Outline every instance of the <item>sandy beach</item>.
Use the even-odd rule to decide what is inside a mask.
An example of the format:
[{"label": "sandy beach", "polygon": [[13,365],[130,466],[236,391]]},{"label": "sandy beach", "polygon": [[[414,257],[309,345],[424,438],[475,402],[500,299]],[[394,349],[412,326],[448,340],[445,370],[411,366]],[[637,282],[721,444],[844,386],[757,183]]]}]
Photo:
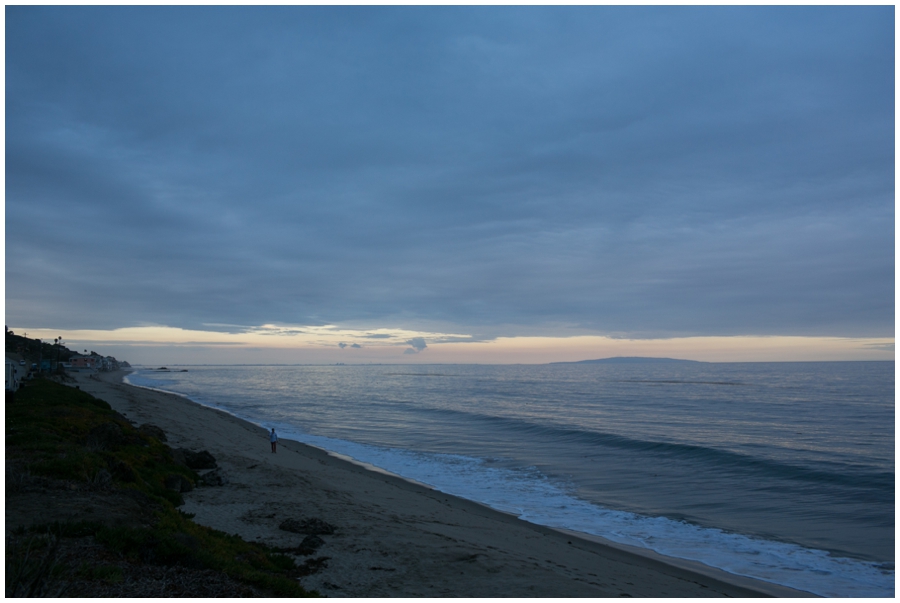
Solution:
[{"label": "sandy beach", "polygon": [[459,596],[492,597],[608,597],[811,596],[804,593],[677,561],[641,553],[529,523],[492,509],[386,474],[373,471],[298,442],[280,440],[277,454],[272,454],[265,429],[181,397],[122,384],[122,371],[90,377],[87,373],[73,373],[80,388],[104,400],[136,424],[150,423],[164,429],[171,446],[211,452],[229,483],[221,486],[197,488],[185,495],[184,512],[193,513],[200,524],[277,547],[297,547],[304,536],[278,529],[283,520],[317,518],[335,526],[335,534],[321,536],[325,543],[313,556],[328,558],[326,568],[300,580],[303,586],[329,596],[360,597],[436,597]]}]

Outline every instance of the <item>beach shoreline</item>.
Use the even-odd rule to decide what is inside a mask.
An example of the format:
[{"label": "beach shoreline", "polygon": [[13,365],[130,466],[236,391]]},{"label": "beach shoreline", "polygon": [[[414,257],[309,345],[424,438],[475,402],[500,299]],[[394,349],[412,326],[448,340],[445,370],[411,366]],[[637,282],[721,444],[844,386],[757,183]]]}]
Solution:
[{"label": "beach shoreline", "polygon": [[337,527],[335,534],[321,536],[325,543],[313,556],[329,558],[321,572],[300,579],[303,586],[329,596],[484,596],[663,596],[676,597],[723,596],[741,597],[764,596],[811,597],[809,593],[734,575],[693,562],[666,557],[583,534],[533,524],[475,502],[453,496],[297,441],[281,440],[277,454],[271,454],[265,429],[225,412],[193,402],[185,397],[122,383],[125,372],[89,374],[73,373],[77,386],[105,401],[136,424],[152,423],[165,430],[171,446],[210,451],[229,482],[223,486],[198,488],[185,495],[184,512],[194,514],[197,523],[276,547],[296,547],[303,536],[278,529],[284,519],[319,518]]}]

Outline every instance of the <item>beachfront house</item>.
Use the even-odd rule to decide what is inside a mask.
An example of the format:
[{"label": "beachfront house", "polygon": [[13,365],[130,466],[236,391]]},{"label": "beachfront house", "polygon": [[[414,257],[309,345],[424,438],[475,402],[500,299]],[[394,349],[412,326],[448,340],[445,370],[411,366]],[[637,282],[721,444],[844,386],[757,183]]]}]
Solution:
[{"label": "beachfront house", "polygon": [[90,355],[74,355],[69,359],[68,366],[74,369],[87,369],[103,371],[112,371],[120,369],[120,363],[114,357],[110,356],[103,357],[93,353]]},{"label": "beachfront house", "polygon": [[95,369],[99,368],[99,362],[100,358],[96,356],[72,356],[69,360],[69,364],[72,368],[79,369]]}]

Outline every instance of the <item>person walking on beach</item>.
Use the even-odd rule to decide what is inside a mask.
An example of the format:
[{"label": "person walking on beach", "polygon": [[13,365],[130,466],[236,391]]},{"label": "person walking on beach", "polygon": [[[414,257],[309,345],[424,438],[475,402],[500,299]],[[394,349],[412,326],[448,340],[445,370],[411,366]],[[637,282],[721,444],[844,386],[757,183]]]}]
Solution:
[{"label": "person walking on beach", "polygon": [[272,453],[276,453],[276,447],[278,439],[274,428],[272,428],[270,436],[271,450]]}]

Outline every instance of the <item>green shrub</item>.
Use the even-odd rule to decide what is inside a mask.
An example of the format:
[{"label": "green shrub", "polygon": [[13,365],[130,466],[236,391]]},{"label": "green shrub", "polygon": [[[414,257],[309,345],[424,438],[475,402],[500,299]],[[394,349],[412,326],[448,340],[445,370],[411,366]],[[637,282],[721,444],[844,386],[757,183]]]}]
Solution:
[{"label": "green shrub", "polygon": [[6,537],[5,569],[5,588],[7,597],[58,597],[63,593],[65,586],[53,585],[52,577],[59,574],[61,567],[57,564],[59,537],[49,533],[39,533],[28,536],[13,534]]},{"label": "green shrub", "polygon": [[61,522],[57,521],[52,523],[34,526],[28,531],[35,533],[49,533],[64,538],[79,538],[94,535],[102,527],[101,523],[94,521]]},{"label": "green shrub", "polygon": [[116,566],[106,565],[95,566],[84,563],[76,573],[77,577],[87,580],[97,580],[109,583],[114,583],[121,582],[124,578],[122,569]]},{"label": "green shrub", "polygon": [[288,572],[296,569],[297,565],[292,557],[283,554],[277,553],[268,553],[266,556],[270,563],[279,569],[279,570]]},{"label": "green shrub", "polygon": [[180,565],[188,567],[207,567],[190,548],[178,541],[173,533],[164,530],[140,528],[104,528],[99,529],[95,536],[98,542],[106,545],[111,549],[135,560],[158,565]]}]

